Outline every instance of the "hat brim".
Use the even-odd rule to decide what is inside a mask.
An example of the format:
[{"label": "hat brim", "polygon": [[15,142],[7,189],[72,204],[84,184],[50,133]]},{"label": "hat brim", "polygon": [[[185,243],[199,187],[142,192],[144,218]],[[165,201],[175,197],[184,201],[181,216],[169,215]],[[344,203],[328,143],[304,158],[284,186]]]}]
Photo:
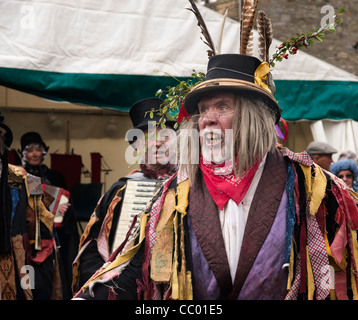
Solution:
[{"label": "hat brim", "polygon": [[198,109],[198,103],[203,97],[209,93],[220,92],[228,92],[241,95],[241,96],[261,99],[274,113],[276,118],[276,124],[278,123],[281,117],[281,110],[277,102],[269,91],[253,83],[241,80],[226,78],[220,79],[214,79],[205,81],[195,86],[192,90],[186,97],[184,103],[184,107],[189,114],[192,115],[196,113]]},{"label": "hat brim", "polygon": [[[147,120],[143,120],[142,122],[134,127],[135,129],[139,129],[143,131],[143,132],[148,130],[148,122]],[[165,124],[167,128],[169,128],[168,127],[173,129],[176,122],[172,121],[166,120]],[[138,139],[134,138],[136,139],[128,140],[130,146],[131,144],[134,149],[133,143]],[[150,121],[154,121],[156,120],[152,120]]]},{"label": "hat brim", "polygon": [[[144,120],[139,124],[137,125],[133,128],[139,129],[143,131],[148,130],[148,122],[150,121]],[[165,122],[165,126],[171,128],[173,128],[176,122],[167,120]],[[155,120],[149,120],[154,122],[158,122]]]}]

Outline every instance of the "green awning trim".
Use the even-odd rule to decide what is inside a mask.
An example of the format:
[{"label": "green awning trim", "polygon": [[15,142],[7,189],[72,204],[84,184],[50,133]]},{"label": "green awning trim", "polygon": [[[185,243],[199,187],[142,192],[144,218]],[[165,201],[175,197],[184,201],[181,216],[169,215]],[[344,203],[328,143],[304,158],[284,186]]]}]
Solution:
[{"label": "green awning trim", "polygon": [[[154,96],[158,89],[164,90],[168,86],[173,86],[178,83],[174,78],[165,76],[102,74],[70,73],[61,73],[9,68],[0,68],[0,85],[42,97],[47,99],[116,109],[122,111],[128,111],[131,105],[137,101],[145,98]],[[276,80],[276,97],[282,110],[282,118],[288,121],[330,119],[334,120],[351,119],[358,121],[358,82],[348,81],[311,81],[289,80]],[[181,82],[190,78],[177,77]]]},{"label": "green awning trim", "polygon": [[[130,75],[110,74],[65,73],[47,72],[43,71],[8,68],[0,68],[0,85],[48,99],[56,101],[62,101],[99,107],[111,108],[127,112],[134,103],[142,99],[155,96],[156,92],[160,89],[164,90],[168,86],[174,86],[178,83],[174,78],[163,76]],[[189,78],[177,78],[181,80],[186,80]]]},{"label": "green awning trim", "polygon": [[313,120],[329,119],[333,120],[352,119],[358,122],[358,82],[350,81],[319,81],[280,80],[275,81],[276,87],[276,92],[275,97],[282,109],[282,118],[289,121],[306,120]]}]

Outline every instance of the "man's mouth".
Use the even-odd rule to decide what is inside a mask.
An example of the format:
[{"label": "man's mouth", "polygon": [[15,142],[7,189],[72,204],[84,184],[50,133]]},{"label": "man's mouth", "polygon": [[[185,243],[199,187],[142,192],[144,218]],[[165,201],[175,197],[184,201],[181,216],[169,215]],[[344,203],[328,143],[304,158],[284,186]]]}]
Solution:
[{"label": "man's mouth", "polygon": [[212,147],[216,146],[220,144],[221,146],[222,139],[222,135],[215,132],[208,132],[206,133],[205,133],[203,137],[204,137],[204,142],[206,146]]}]

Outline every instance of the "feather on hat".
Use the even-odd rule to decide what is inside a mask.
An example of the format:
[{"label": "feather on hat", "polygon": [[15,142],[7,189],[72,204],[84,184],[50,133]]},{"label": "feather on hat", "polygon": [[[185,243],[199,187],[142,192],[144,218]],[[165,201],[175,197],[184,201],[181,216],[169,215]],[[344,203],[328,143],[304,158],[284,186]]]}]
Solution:
[{"label": "feather on hat", "polygon": [[190,10],[194,12],[198,20],[198,24],[206,40],[204,43],[209,46],[209,60],[206,74],[205,81],[195,86],[185,98],[183,107],[191,115],[197,112],[197,105],[201,98],[209,92],[218,91],[227,91],[242,95],[260,99],[272,110],[278,123],[281,116],[281,110],[274,96],[274,87],[268,62],[269,56],[268,52],[273,38],[271,21],[263,11],[259,11],[259,17],[257,21],[259,32],[259,43],[260,59],[252,56],[253,50],[253,29],[255,20],[255,16],[258,0],[244,0],[241,17],[240,44],[240,54],[216,54],[215,48],[211,40],[210,34],[198,9],[193,0],[189,0],[192,6]]}]

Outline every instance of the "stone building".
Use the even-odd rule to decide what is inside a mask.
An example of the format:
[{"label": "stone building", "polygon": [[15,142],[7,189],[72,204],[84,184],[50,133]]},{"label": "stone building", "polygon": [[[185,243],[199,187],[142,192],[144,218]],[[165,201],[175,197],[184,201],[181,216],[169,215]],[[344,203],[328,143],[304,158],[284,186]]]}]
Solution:
[{"label": "stone building", "polygon": [[[329,8],[333,8],[336,13],[340,7],[345,10],[340,16],[342,21],[338,26],[336,32],[327,34],[323,43],[319,44],[316,43],[308,48],[307,53],[312,55],[358,76],[358,1],[354,0],[302,0],[298,1],[294,0],[259,0],[258,9],[264,10],[271,19],[275,38],[284,41],[299,34],[307,32],[312,32],[320,28],[321,20],[325,23],[328,21]],[[234,19],[238,20],[239,14],[239,0],[202,0],[207,6],[221,13],[228,9],[228,16]]]}]

